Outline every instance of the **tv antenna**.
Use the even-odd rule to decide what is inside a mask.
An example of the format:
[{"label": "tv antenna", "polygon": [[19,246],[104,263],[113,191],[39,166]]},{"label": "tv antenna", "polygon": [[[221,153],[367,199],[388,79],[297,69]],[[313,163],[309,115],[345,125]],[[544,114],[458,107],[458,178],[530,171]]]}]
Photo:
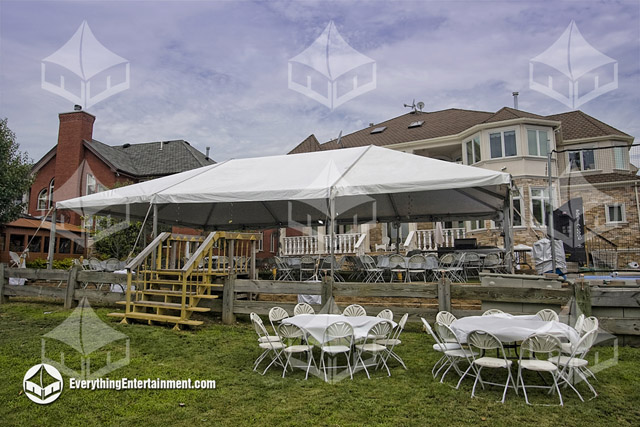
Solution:
[{"label": "tv antenna", "polygon": [[411,108],[413,113],[417,113],[419,110],[421,113],[425,105],[424,102],[419,101],[417,104],[415,101],[415,99],[413,99],[412,104],[404,104],[404,107],[407,108]]}]

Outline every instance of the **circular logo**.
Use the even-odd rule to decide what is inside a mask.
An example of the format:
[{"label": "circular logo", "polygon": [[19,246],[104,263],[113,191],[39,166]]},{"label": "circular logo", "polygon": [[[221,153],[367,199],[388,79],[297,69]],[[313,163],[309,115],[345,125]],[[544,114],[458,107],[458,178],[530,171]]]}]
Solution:
[{"label": "circular logo", "polygon": [[27,397],[32,401],[38,404],[48,404],[56,400],[61,394],[63,387],[63,379],[59,371],[51,365],[42,363],[31,367],[26,373],[23,380],[23,389]]}]

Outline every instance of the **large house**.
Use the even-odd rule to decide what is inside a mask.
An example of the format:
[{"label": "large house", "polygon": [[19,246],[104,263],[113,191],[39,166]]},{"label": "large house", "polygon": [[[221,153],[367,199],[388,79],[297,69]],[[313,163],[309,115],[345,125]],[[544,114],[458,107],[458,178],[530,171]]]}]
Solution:
[{"label": "large house", "polygon": [[[23,218],[3,226],[0,235],[0,262],[9,262],[9,250],[19,253],[28,247],[31,258],[47,258],[50,223],[47,219],[54,202],[95,193],[110,188],[139,182],[212,164],[209,153],[203,154],[184,140],[160,141],[112,146],[93,139],[93,127],[96,117],[80,109],[59,115],[58,143],[31,168],[35,178],[28,197],[28,218]],[[55,245],[55,259],[84,255],[87,242],[81,231],[91,226],[91,218],[81,218],[76,212],[66,211],[57,214],[58,232],[67,231],[67,236],[60,232]]]},{"label": "large house", "polygon": [[[376,145],[428,157],[510,173],[517,188],[512,192],[514,243],[530,245],[545,234],[548,219],[545,213],[551,196],[556,208],[571,199],[582,197],[584,223],[582,240],[587,243],[591,263],[599,261],[604,250],[614,251],[620,265],[640,260],[640,242],[637,168],[630,163],[629,150],[635,138],[578,110],[549,116],[543,116],[512,108],[505,107],[495,112],[453,109],[431,112],[414,111],[368,127],[322,144],[312,134],[288,154],[372,145]],[[340,233],[366,233],[365,245],[367,251],[397,243],[404,249],[418,248],[425,250],[435,249],[434,224],[399,224],[358,225],[356,229],[345,226]],[[452,245],[454,238],[476,238],[479,245],[502,246],[501,230],[491,220],[445,222],[445,245]],[[551,157],[552,195],[548,189],[548,152],[556,150]],[[324,235],[324,230],[308,230],[304,233],[311,235]]]}]

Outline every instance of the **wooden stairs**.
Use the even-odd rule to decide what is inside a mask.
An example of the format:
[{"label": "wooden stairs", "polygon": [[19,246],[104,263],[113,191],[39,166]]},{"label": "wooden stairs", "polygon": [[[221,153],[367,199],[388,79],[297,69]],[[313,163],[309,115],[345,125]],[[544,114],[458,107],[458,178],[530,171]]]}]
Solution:
[{"label": "wooden stairs", "polygon": [[[235,233],[213,232],[206,237],[165,233],[160,235],[132,261],[126,266],[127,274],[126,300],[116,303],[125,307],[125,311],[109,313],[109,316],[121,318],[123,323],[127,323],[131,320],[145,321],[149,324],[162,323],[173,324],[175,329],[185,326],[201,326],[204,321],[191,319],[192,313],[212,311],[209,307],[200,306],[200,302],[218,298],[223,289],[224,277],[230,274],[253,274],[255,270],[255,242],[261,238],[260,233]],[[235,248],[240,249],[241,256],[235,257]],[[251,249],[251,263],[248,256]]]}]

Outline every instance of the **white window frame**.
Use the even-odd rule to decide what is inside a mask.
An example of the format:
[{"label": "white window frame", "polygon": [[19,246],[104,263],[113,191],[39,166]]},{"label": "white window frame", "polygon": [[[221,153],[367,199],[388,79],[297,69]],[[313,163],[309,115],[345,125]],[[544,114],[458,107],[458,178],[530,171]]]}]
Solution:
[{"label": "white window frame", "polygon": [[[518,134],[517,130],[514,128],[512,129],[506,129],[497,131],[489,132],[489,158],[492,159],[507,158],[518,157],[518,138],[517,134]],[[514,137],[515,149],[515,155],[505,156],[505,139],[504,135],[508,132],[513,132]],[[491,143],[491,136],[499,133],[501,140],[501,152],[499,157],[493,157]]]},{"label": "white window frame", "polygon": [[[516,196],[512,196],[514,211],[514,224],[511,225],[514,227],[523,227],[524,225],[523,199],[519,194]],[[520,224],[515,224],[516,206],[516,201],[519,207],[518,212],[520,216]]]},{"label": "white window frame", "polygon": [[[480,135],[476,135],[468,140],[464,142],[465,159],[467,165],[471,165],[482,161],[480,139]],[[471,148],[471,153],[469,153],[469,143]]]},{"label": "white window frame", "polygon": [[87,175],[86,182],[86,195],[90,195],[96,193],[97,183],[96,179],[95,178],[92,174],[88,173]]},{"label": "white window frame", "polygon": [[[545,158],[548,156],[550,145],[549,131],[545,129],[526,128],[527,138],[527,151],[529,156],[543,157]],[[536,152],[532,153],[530,149],[531,148],[529,138],[529,132],[535,132],[536,136]],[[546,146],[546,154],[540,154],[542,150],[540,134],[543,132],[545,134],[546,140],[543,142]]]},{"label": "white window frame", "polygon": [[[614,169],[623,170],[628,170],[629,166],[628,151],[626,146],[615,146],[613,149],[613,159]],[[621,167],[618,167],[618,158],[622,163]]]},{"label": "white window frame", "polygon": [[[487,230],[486,223],[487,222],[484,219],[480,220],[473,220],[467,221],[466,226],[468,232],[475,232],[480,231]],[[476,228],[474,228],[474,223],[476,226]]]},{"label": "white window frame", "polygon": [[[597,161],[595,151],[592,147],[585,147],[580,150],[569,150],[567,154],[567,161],[568,167],[570,172],[579,172],[592,171],[597,170]],[[593,168],[585,169],[584,155],[585,151],[591,151],[593,154]],[[571,153],[578,153],[580,157],[580,168],[573,168],[571,161]]]},{"label": "white window frame", "polygon": [[48,188],[44,188],[38,193],[36,209],[40,211],[44,211],[47,210],[48,200]]},{"label": "white window frame", "polygon": [[[548,193],[548,188],[544,187],[530,187],[529,192],[530,198],[529,207],[531,215],[530,222],[533,227],[545,227],[547,226],[545,214],[548,212],[548,205],[550,202],[550,196]],[[538,224],[536,224],[533,205],[534,200],[542,200],[542,215],[541,220],[543,221],[538,221]],[[542,197],[534,196],[534,191],[542,191]]]},{"label": "white window frame", "polygon": [[[613,224],[613,225],[626,223],[626,209],[624,203],[610,203],[605,205],[605,210],[606,224]],[[610,213],[610,208],[620,208],[621,220],[619,221],[611,220]]]},{"label": "white window frame", "polygon": [[273,230],[270,234],[270,253],[275,253],[276,251],[276,243],[277,241],[276,236],[276,232],[274,231]]}]

